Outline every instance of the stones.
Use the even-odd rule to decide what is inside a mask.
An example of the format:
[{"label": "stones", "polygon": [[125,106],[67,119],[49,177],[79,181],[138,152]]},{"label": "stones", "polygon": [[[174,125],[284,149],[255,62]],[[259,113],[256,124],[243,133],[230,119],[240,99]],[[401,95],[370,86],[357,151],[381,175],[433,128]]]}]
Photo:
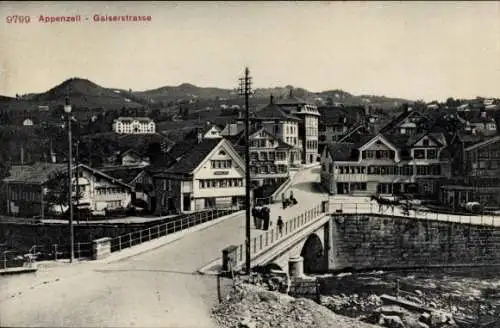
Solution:
[{"label": "stones", "polygon": [[394,315],[390,316],[387,316],[383,314],[381,314],[381,315],[378,322],[379,325],[390,328],[405,328],[405,326],[402,320],[399,316]]}]

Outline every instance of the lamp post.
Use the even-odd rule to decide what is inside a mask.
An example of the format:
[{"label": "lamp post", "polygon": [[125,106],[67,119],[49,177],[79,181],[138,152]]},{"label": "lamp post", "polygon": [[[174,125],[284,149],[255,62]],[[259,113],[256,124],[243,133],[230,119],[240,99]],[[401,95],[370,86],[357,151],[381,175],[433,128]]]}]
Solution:
[{"label": "lamp post", "polygon": [[72,184],[72,144],[71,121],[71,115],[72,107],[69,102],[69,98],[66,98],[66,102],[64,107],[64,111],[67,115],[68,121],[68,143],[69,147],[68,152],[68,196],[69,216],[70,250],[70,263],[73,263],[74,259],[74,238],[73,215],[73,202],[72,195],[73,191]]}]

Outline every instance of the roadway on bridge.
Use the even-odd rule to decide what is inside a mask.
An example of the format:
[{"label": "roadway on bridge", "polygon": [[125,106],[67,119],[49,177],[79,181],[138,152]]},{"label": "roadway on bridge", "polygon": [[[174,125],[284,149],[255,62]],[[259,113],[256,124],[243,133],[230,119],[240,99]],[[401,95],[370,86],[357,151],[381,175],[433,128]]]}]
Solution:
[{"label": "roadway on bridge", "polygon": [[[44,268],[35,276],[23,276],[4,278],[0,281],[0,326],[37,326],[54,327],[69,326],[92,327],[96,326],[117,327],[213,327],[209,317],[209,308],[217,302],[216,277],[197,274],[198,269],[221,256],[221,250],[231,244],[240,244],[244,242],[244,214],[233,218],[224,220],[203,230],[189,234],[178,240],[151,251],[130,258],[104,265],[93,262],[81,263],[70,265],[55,265],[51,268]],[[295,196],[300,203],[283,211],[280,204],[272,204],[271,215],[274,222],[279,214],[286,220],[318,204],[328,197],[315,188],[315,183],[319,181],[319,168],[311,168],[297,172],[293,177],[292,182]],[[256,236],[263,231],[252,229],[252,235]]]}]

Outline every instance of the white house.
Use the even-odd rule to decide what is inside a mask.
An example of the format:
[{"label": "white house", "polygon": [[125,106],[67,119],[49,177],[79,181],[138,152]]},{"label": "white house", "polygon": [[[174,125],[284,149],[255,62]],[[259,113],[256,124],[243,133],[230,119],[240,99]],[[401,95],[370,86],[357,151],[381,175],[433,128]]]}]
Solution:
[{"label": "white house", "polygon": [[245,174],[244,163],[230,142],[224,138],[199,140],[190,146],[182,144],[183,152],[179,152],[174,145],[172,151],[177,159],[166,168],[153,171],[153,178],[155,185],[155,190],[158,200],[156,210],[157,214],[182,213],[213,208],[223,208],[240,206],[244,202],[245,190]]},{"label": "white house", "polygon": [[151,119],[147,117],[119,117],[113,121],[113,131],[119,134],[155,134],[156,130],[155,122]]},{"label": "white house", "polygon": [[[46,195],[51,192],[47,188],[55,174],[65,173],[67,169],[67,164],[39,163],[29,166],[12,166],[8,177],[2,180],[7,187],[7,213],[25,216],[29,216],[40,215],[42,206],[47,207],[48,203]],[[89,167],[83,164],[73,166],[73,191],[76,195],[77,186],[77,182],[81,197],[78,202],[79,208],[88,208],[94,212],[100,212],[107,208],[108,209],[125,208],[131,203],[131,187],[128,185],[102,172]],[[65,211],[68,204],[60,204],[63,206],[52,206],[49,208],[55,212]],[[60,182],[64,184],[65,180]]]},{"label": "white house", "polygon": [[358,144],[346,143],[329,144],[323,151],[321,159],[321,184],[332,194],[360,194],[358,195],[412,193],[430,196],[439,193],[439,182],[450,177],[451,165],[446,150],[446,141],[443,135],[438,133],[424,133],[417,136],[406,136],[384,135],[368,136]]}]

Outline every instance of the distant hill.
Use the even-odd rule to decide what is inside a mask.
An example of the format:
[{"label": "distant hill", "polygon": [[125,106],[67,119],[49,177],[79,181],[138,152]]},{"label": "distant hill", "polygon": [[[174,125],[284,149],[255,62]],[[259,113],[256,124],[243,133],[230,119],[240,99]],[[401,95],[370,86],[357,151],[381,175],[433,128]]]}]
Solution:
[{"label": "distant hill", "polygon": [[126,91],[117,89],[111,89],[100,86],[86,79],[75,78],[71,78],[54,87],[46,92],[37,94],[28,94],[23,96],[18,99],[5,97],[0,97],[0,109],[25,110],[33,110],[38,108],[38,106],[48,106],[52,108],[59,106],[64,105],[66,97],[69,95],[71,103],[76,110],[95,109],[99,108],[110,109],[133,108],[144,107],[146,103],[139,103],[134,95]]},{"label": "distant hill", "polygon": [[[47,105],[51,107],[63,105],[66,97],[69,93],[72,104],[76,110],[95,109],[108,109],[135,108],[141,107],[150,108],[168,108],[174,111],[179,103],[189,103],[192,110],[216,110],[222,104],[234,105],[233,104],[243,105],[243,99],[237,94],[235,90],[211,87],[200,87],[187,83],[176,86],[166,86],[144,91],[136,91],[102,87],[91,81],[81,78],[71,78],[43,93],[24,95],[18,99],[0,96],[0,109],[23,110],[37,109],[39,105]],[[386,109],[400,106],[404,102],[413,102],[403,99],[380,96],[362,95],[356,96],[340,89],[315,92],[288,85],[283,87],[259,88],[255,89],[252,96],[252,105],[261,106],[268,103],[271,93],[277,101],[288,96],[293,89],[293,95],[315,104],[320,105],[331,103],[342,103],[346,105],[361,105],[368,104]]]},{"label": "distant hill", "polygon": [[178,86],[166,86],[155,89],[134,93],[154,101],[174,102],[178,100],[183,100],[202,99],[204,100],[211,99],[209,100],[235,98],[235,93],[233,90],[217,88],[208,88],[200,87],[187,83],[185,83]]}]

